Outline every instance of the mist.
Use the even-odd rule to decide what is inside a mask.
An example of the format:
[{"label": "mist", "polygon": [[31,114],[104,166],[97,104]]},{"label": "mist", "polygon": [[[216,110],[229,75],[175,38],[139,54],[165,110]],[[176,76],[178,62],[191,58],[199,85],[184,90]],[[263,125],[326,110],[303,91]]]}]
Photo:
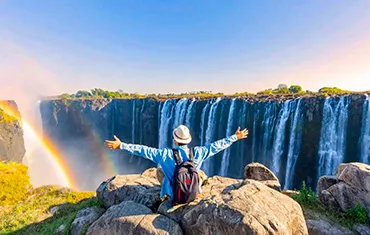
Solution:
[{"label": "mist", "polygon": [[[42,96],[45,96],[59,93],[65,85],[59,83],[60,79],[54,74],[46,69],[32,56],[28,54],[25,50],[10,42],[5,40],[0,40],[0,85],[0,100],[15,100],[22,117],[23,121],[28,123],[41,138],[42,134],[41,120],[38,102]],[[24,159],[24,163],[29,167],[29,173],[33,186],[53,184],[67,186],[58,172],[51,158],[30,128],[23,128],[24,132],[24,137],[26,152]]]}]

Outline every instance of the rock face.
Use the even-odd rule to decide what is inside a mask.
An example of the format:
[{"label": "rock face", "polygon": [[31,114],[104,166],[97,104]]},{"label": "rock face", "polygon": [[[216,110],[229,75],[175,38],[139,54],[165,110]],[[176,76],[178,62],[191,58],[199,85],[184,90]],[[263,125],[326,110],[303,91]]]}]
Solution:
[{"label": "rock face", "polygon": [[16,162],[21,163],[25,153],[25,149],[23,135],[23,131],[20,120],[21,120],[16,103],[13,101],[0,101],[0,161],[12,161]]},{"label": "rock face", "polygon": [[109,207],[118,204],[123,201],[133,201],[144,205],[150,208],[154,208],[156,204],[160,203],[160,187],[157,179],[140,175],[117,175],[106,181],[102,183],[96,191],[98,199],[107,207]]},{"label": "rock face", "polygon": [[358,204],[366,208],[370,213],[370,166],[365,164],[359,163],[348,163],[344,164],[340,164],[336,172],[336,178],[324,176],[320,178],[319,182],[318,193],[320,201],[324,204],[330,207],[339,209],[343,211],[353,208]]},{"label": "rock face", "polygon": [[259,163],[251,163],[246,166],[244,170],[244,179],[249,179],[256,180],[275,190],[279,191],[281,190],[281,186],[279,181],[277,177],[275,176],[273,172],[263,165]]},{"label": "rock face", "polygon": [[334,225],[326,221],[322,220],[308,220],[306,221],[308,230],[310,235],[354,235],[354,233],[350,230],[346,228],[340,226]]},{"label": "rock face", "polygon": [[82,235],[87,227],[94,222],[104,213],[104,209],[95,207],[91,207],[93,208],[86,208],[79,211],[76,217],[71,226],[70,233],[72,235]]},{"label": "rock face", "polygon": [[119,235],[132,235],[136,234],[149,235],[179,235],[183,234],[179,225],[170,219],[162,215],[152,213],[152,211],[144,205],[136,203],[132,201],[124,201],[118,205],[112,206],[95,222],[89,228],[86,235],[98,235],[102,234]]},{"label": "rock face", "polygon": [[321,191],[326,190],[332,186],[338,183],[338,179],[334,176],[323,176],[319,178],[318,183],[317,192],[323,192]]},{"label": "rock face", "polygon": [[370,166],[366,164],[360,163],[346,163],[344,164],[340,164],[336,172],[336,176],[338,180],[343,182],[349,185],[362,191],[365,191],[370,192]]}]

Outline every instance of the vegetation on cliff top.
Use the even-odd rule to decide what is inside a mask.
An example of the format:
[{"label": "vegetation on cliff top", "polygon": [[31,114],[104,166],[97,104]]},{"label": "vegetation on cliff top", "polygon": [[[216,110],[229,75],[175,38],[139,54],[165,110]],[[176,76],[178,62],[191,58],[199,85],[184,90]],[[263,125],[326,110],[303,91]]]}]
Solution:
[{"label": "vegetation on cliff top", "polygon": [[69,94],[65,93],[61,95],[54,97],[48,97],[48,98],[69,100],[67,99],[133,99],[152,98],[159,99],[182,98],[190,98],[194,97],[203,98],[212,98],[228,96],[229,97],[253,97],[274,96],[289,95],[293,96],[297,95],[302,96],[321,96],[338,95],[354,93],[349,91],[343,90],[339,88],[333,87],[324,87],[320,89],[316,92],[305,90],[299,85],[294,85],[288,86],[284,84],[280,84],[277,88],[273,89],[266,89],[256,93],[257,94],[250,93],[248,92],[236,93],[232,95],[226,95],[223,93],[213,93],[209,91],[190,92],[178,94],[171,93],[167,94],[148,94],[126,93],[121,90],[115,91],[107,91],[102,89],[96,88],[89,91],[81,90],[73,94]]},{"label": "vegetation on cliff top", "polygon": [[66,229],[64,234],[69,234],[69,228],[75,217],[80,209],[92,206],[102,206],[94,196],[95,192],[75,192],[69,189],[63,188],[56,186],[46,186],[33,189],[30,186],[29,178],[27,175],[27,167],[17,163],[4,163],[0,162],[0,197],[1,201],[0,210],[0,234],[54,234],[58,227],[62,225],[66,225]]},{"label": "vegetation on cliff top", "polygon": [[12,122],[17,120],[17,118],[10,115],[9,115],[1,109],[0,110],[0,122],[5,122],[7,123]]}]

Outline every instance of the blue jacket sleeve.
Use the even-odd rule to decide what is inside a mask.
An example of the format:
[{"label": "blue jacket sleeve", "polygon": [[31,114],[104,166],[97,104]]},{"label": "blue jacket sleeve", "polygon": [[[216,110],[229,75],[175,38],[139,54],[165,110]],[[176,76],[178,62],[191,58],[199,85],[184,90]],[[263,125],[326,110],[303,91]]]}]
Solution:
[{"label": "blue jacket sleeve", "polygon": [[232,135],[232,136],[222,139],[207,145],[203,147],[198,147],[199,155],[196,156],[200,159],[196,159],[198,163],[199,162],[200,163],[206,160],[210,157],[215,155],[221,151],[224,150],[229,147],[235,142],[238,140],[236,135]]},{"label": "blue jacket sleeve", "polygon": [[152,161],[157,164],[158,164],[160,160],[163,153],[163,150],[150,147],[142,145],[132,144],[121,143],[120,149],[121,149],[131,154],[133,154],[144,158]]}]

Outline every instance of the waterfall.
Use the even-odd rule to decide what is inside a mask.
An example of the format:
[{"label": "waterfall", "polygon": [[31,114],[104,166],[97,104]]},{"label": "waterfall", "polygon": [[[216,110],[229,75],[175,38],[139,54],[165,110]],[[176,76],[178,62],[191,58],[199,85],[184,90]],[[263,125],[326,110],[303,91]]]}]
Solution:
[{"label": "waterfall", "polygon": [[257,147],[256,149],[257,141],[257,122],[259,118],[259,114],[260,112],[258,108],[255,104],[255,107],[253,119],[253,127],[252,136],[253,134],[252,141],[252,162],[255,162],[257,158]]},{"label": "waterfall", "polygon": [[291,123],[288,154],[287,157],[287,161],[285,178],[284,189],[290,189],[293,185],[293,176],[295,169],[296,164],[300,150],[302,138],[302,126],[303,122],[302,103],[302,99],[298,99],[298,103],[295,99],[294,104],[295,108],[293,120]]},{"label": "waterfall", "polygon": [[349,96],[343,96],[338,100],[337,98],[329,97],[325,100],[324,105],[323,112],[323,116],[320,139],[319,150],[318,154],[319,156],[318,177],[325,175],[331,175],[335,173],[335,171],[339,164],[343,162],[345,153],[346,145],[346,134],[347,128],[348,116]]},{"label": "waterfall", "polygon": [[168,147],[169,141],[168,137],[171,130],[169,128],[172,120],[173,108],[174,110],[173,100],[166,100],[162,107],[161,114],[161,120],[159,130],[159,148],[163,148]]},{"label": "waterfall", "polygon": [[370,98],[367,94],[365,101],[364,99],[363,108],[362,127],[361,131],[360,144],[360,156],[361,162],[368,164],[370,164]]},{"label": "waterfall", "polygon": [[260,133],[263,133],[262,138],[262,148],[260,152],[261,153],[262,161],[263,164],[267,165],[268,161],[269,158],[270,160],[271,151],[271,147],[273,135],[274,128],[276,120],[276,102],[272,101],[265,103],[265,105],[264,116],[262,124],[262,132]]},{"label": "waterfall", "polygon": [[192,99],[192,100],[189,106],[188,107],[188,111],[187,109],[186,116],[185,125],[190,129],[192,129],[192,121],[195,117],[195,110],[194,106],[196,102],[195,99]]},{"label": "waterfall", "polygon": [[[205,141],[206,144],[209,144],[213,142],[215,137],[216,129],[216,123],[218,118],[215,114],[217,110],[217,108],[221,100],[221,98],[217,98],[217,99],[211,106],[208,119],[208,123],[206,132]],[[204,162],[203,167],[204,170],[207,175],[211,175],[213,173],[212,168],[212,159],[208,159],[208,160]]]},{"label": "waterfall", "polygon": [[[226,137],[228,137],[232,135],[235,130],[234,124],[234,120],[236,108],[236,101],[235,97],[232,101],[229,112],[228,116],[228,120],[226,133]],[[226,176],[228,172],[229,163],[230,153],[230,148],[226,148],[228,149],[224,150],[223,156],[221,164],[221,168],[220,175],[222,176]]]},{"label": "waterfall", "polygon": [[185,117],[186,107],[188,99],[184,98],[180,100],[179,100],[176,105],[175,110],[175,114],[173,126],[173,130],[183,123]]},{"label": "waterfall", "polygon": [[208,101],[205,107],[203,108],[201,117],[201,121],[200,128],[201,128],[200,135],[200,143],[202,147],[205,143],[205,129],[206,119],[206,115],[210,107],[211,102]]},{"label": "waterfall", "polygon": [[[132,118],[131,135],[131,143],[134,144],[135,142],[135,126],[136,112],[135,107],[136,107],[135,103],[136,105],[136,99],[134,99],[132,105]],[[129,161],[131,163],[133,159],[134,155],[132,153]]]},{"label": "waterfall", "polygon": [[285,137],[287,121],[290,115],[290,112],[292,100],[287,100],[283,104],[278,116],[277,124],[275,128],[275,134],[272,152],[272,165],[271,170],[273,171],[275,175],[279,176],[281,164],[281,158],[283,154],[284,150],[285,141]]}]

